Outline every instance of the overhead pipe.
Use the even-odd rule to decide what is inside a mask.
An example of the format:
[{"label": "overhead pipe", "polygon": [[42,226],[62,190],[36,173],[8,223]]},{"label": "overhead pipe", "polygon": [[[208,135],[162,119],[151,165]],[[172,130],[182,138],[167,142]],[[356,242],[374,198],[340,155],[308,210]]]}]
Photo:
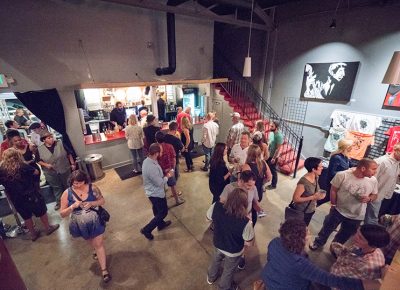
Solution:
[{"label": "overhead pipe", "polygon": [[158,76],[165,75],[169,75],[174,73],[176,69],[176,48],[175,27],[175,15],[172,13],[167,13],[167,28],[168,50],[168,62],[169,66],[167,67],[160,67],[155,70],[155,72]]}]

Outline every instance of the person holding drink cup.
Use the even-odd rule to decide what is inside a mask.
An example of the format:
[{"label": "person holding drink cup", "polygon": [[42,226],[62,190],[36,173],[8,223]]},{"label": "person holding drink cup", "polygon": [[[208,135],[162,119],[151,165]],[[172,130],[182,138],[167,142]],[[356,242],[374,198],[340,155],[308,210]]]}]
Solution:
[{"label": "person holding drink cup", "polygon": [[323,167],[321,159],[314,157],[310,157],[305,160],[304,165],[308,172],[300,178],[295,189],[293,196],[293,201],[295,209],[304,212],[304,221],[306,224],[308,226],[315,212],[317,201],[323,199],[326,195],[326,191],[319,188],[318,179],[321,174]]}]

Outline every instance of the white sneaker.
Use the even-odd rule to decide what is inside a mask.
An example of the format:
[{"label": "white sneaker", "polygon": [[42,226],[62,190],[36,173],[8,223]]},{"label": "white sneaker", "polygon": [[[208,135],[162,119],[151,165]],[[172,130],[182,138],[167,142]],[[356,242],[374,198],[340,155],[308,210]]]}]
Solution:
[{"label": "white sneaker", "polygon": [[258,218],[261,218],[266,216],[267,214],[262,210],[258,212]]}]

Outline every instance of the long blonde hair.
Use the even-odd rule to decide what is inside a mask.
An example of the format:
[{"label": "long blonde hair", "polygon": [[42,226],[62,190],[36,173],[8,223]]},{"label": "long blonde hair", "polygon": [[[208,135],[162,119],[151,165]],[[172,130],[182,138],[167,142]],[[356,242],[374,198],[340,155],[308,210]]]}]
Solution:
[{"label": "long blonde hair", "polygon": [[255,144],[251,144],[248,149],[246,162],[247,164],[252,163],[256,163],[259,174],[260,175],[262,175],[263,166],[262,153],[262,152],[259,146]]},{"label": "long blonde hair", "polygon": [[131,114],[129,117],[128,124],[134,126],[132,125],[136,125],[138,123],[137,116],[135,114]]},{"label": "long blonde hair", "polygon": [[184,128],[188,129],[189,131],[192,127],[192,126],[187,117],[185,116],[184,116],[181,121],[181,127]]},{"label": "long blonde hair", "polygon": [[235,217],[244,219],[247,215],[247,204],[248,206],[247,192],[244,190],[240,188],[236,188],[236,189],[229,193],[226,201],[223,207],[226,210],[227,214]]},{"label": "long blonde hair", "polygon": [[[338,149],[335,151],[331,153],[331,156],[337,155],[338,154],[345,153],[346,150],[351,146],[353,145],[353,141],[349,139],[342,139],[338,141]],[[347,154],[343,154],[345,155]]]},{"label": "long blonde hair", "polygon": [[3,152],[2,158],[2,162],[0,163],[0,167],[6,174],[6,178],[9,180],[19,179],[21,176],[20,171],[21,167],[25,164],[22,154],[20,151],[14,148],[9,148]]}]

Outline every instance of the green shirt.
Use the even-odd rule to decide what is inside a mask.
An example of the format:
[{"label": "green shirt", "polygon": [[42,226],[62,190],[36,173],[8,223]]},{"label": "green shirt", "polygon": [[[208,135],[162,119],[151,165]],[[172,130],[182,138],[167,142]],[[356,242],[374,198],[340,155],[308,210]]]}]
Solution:
[{"label": "green shirt", "polygon": [[273,158],[277,148],[277,146],[283,144],[283,135],[278,131],[276,132],[270,132],[268,137],[269,143],[269,149],[270,157]]}]

